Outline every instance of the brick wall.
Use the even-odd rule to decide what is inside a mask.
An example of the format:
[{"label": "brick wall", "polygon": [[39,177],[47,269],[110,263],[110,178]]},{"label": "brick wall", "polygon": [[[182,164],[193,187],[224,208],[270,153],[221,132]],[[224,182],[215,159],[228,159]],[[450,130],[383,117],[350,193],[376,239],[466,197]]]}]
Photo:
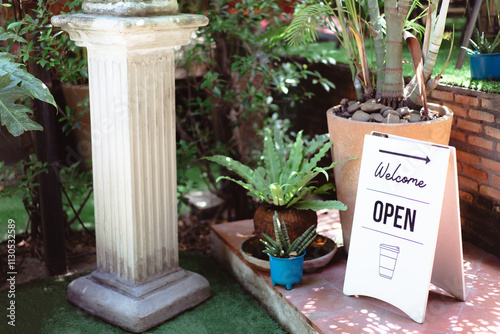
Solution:
[{"label": "brick wall", "polygon": [[500,257],[500,94],[489,94],[446,86],[439,86],[437,90],[431,92],[430,101],[448,106],[455,113],[451,136],[450,145],[456,147],[460,198],[460,205],[462,220],[462,232],[464,238],[493,253]]}]

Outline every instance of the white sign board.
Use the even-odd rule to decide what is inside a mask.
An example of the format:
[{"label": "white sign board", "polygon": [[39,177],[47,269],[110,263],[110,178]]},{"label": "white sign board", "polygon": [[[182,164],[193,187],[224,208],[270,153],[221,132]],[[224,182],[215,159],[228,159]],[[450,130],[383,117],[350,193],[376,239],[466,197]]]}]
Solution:
[{"label": "white sign board", "polygon": [[464,281],[455,148],[383,134],[375,133],[365,137],[351,238],[344,287],[344,295],[364,295],[383,300],[399,308],[417,322],[423,323],[425,315],[430,283],[442,288],[460,300],[465,300],[465,286]]}]

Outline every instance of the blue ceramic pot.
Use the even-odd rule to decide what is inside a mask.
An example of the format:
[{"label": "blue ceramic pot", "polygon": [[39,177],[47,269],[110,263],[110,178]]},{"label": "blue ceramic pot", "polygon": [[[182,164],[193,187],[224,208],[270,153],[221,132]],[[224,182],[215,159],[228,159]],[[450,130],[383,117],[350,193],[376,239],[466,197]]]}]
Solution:
[{"label": "blue ceramic pot", "polygon": [[286,289],[289,290],[291,289],[293,284],[301,283],[303,274],[303,264],[304,262],[305,250],[304,253],[300,256],[289,258],[279,258],[269,255],[271,278],[273,286],[278,285],[285,285]]},{"label": "blue ceramic pot", "polygon": [[470,57],[471,78],[475,80],[496,80],[500,79],[500,53],[490,54],[468,53]]}]

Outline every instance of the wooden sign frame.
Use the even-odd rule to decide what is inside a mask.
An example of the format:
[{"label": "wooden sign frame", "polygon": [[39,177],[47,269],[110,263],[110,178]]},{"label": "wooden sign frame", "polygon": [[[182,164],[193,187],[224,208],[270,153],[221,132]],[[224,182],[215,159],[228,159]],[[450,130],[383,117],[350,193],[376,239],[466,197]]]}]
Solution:
[{"label": "wooden sign frame", "polygon": [[456,159],[456,148],[380,133],[373,132],[365,136],[358,187],[344,287],[344,295],[364,295],[383,300],[399,308],[417,322],[423,323],[427,304],[430,282],[462,301],[465,301],[465,292]]}]

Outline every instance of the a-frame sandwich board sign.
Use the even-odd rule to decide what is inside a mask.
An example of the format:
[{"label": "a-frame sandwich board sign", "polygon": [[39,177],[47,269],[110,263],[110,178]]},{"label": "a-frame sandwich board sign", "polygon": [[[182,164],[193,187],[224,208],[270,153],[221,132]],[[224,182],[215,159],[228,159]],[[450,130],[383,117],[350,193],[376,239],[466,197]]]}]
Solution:
[{"label": "a-frame sandwich board sign", "polygon": [[459,207],[456,155],[455,148],[381,133],[373,133],[365,136],[351,237],[343,292],[347,295],[362,295],[376,298],[396,306],[417,322],[423,324],[431,282],[460,300],[465,301],[465,289]]}]

